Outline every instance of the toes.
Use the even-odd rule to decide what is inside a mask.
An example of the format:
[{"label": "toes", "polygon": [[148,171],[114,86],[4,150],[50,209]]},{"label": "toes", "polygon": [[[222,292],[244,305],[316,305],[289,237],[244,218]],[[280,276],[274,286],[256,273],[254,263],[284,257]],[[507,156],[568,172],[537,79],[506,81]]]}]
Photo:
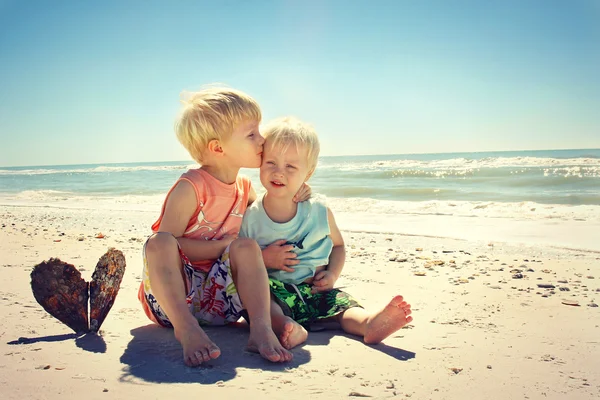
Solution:
[{"label": "toes", "polygon": [[407,323],[409,323],[413,321],[413,318],[410,316],[409,315],[406,319]]},{"label": "toes", "polygon": [[284,325],[284,332],[287,332],[289,335],[294,329],[294,322],[290,322],[292,321],[288,322]]},{"label": "toes", "polygon": [[[205,362],[210,361],[211,359],[211,357],[209,353],[209,349],[207,348],[203,348],[201,351],[202,357],[202,361]],[[198,357],[199,359],[201,358],[199,357]]]},{"label": "toes", "polygon": [[291,353],[284,348],[278,349],[278,351],[280,356],[280,360],[279,361],[283,362],[290,361],[292,358],[292,353]]},{"label": "toes", "polygon": [[184,358],[184,361],[187,366],[192,367],[198,366],[202,361],[201,354],[199,358],[196,353],[193,353],[189,356]]},{"label": "toes", "polygon": [[403,301],[403,297],[401,295],[397,295],[399,296],[395,296],[390,302],[390,305],[397,306],[399,306]]},{"label": "toes", "polygon": [[215,359],[219,357],[221,353],[219,347],[215,345],[213,345],[209,347],[208,351],[209,359]]},{"label": "toes", "polygon": [[291,361],[293,358],[293,353],[292,353],[288,351],[286,351],[287,357],[286,356],[286,361]]},{"label": "toes", "polygon": [[269,349],[268,353],[267,351],[262,352],[262,355],[270,361],[275,362],[277,362],[281,360],[282,356],[283,355],[281,355],[273,349]]}]

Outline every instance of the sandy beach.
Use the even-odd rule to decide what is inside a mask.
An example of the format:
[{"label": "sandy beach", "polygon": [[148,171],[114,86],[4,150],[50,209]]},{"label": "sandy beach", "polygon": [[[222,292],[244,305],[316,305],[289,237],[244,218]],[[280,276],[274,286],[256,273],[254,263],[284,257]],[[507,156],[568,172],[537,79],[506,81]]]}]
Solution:
[{"label": "sandy beach", "polygon": [[[0,206],[0,274],[3,283],[0,292],[0,351],[0,391],[2,399],[127,398],[175,398],[198,395],[203,396],[291,399],[369,397],[374,398],[455,399],[594,399],[600,396],[600,253],[592,250],[570,250],[551,244],[490,241],[484,236],[471,240],[401,234],[402,229],[385,233],[359,232],[340,222],[349,252],[343,276],[337,282],[369,309],[379,308],[400,293],[412,304],[414,321],[379,345],[369,346],[335,329],[310,334],[307,343],[293,350],[294,360],[287,364],[271,364],[245,349],[248,331],[244,324],[206,329],[222,350],[221,358],[197,369],[185,367],[181,360],[181,349],[171,330],[152,325],[143,314],[136,298],[141,269],[141,247],[156,211],[140,211],[11,206]],[[76,336],[70,329],[46,313],[32,295],[29,276],[33,266],[54,256],[75,265],[88,281],[99,258],[110,246],[122,250],[128,266],[115,304],[98,335]],[[566,239],[573,235],[566,228],[559,233]],[[106,236],[101,239],[94,238],[100,231]]]}]

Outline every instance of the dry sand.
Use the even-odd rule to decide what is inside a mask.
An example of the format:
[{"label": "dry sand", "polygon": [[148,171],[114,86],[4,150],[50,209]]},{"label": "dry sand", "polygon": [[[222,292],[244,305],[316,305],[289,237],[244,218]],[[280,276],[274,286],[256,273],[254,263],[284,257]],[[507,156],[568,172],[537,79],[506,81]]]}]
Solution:
[{"label": "dry sand", "polygon": [[[347,264],[338,283],[370,309],[381,307],[396,294],[402,294],[412,304],[414,322],[377,346],[368,346],[336,329],[310,334],[308,343],[293,350],[294,360],[287,364],[271,364],[245,349],[248,331],[243,325],[206,329],[222,350],[221,358],[195,370],[182,365],[180,347],[171,330],[152,325],[143,314],[136,298],[141,269],[141,247],[155,212],[60,209],[51,207],[24,207],[0,206],[0,355],[0,399],[64,399],[187,398],[194,396],[226,399],[239,397],[286,399],[371,397],[378,398],[455,399],[600,399],[600,295],[600,254],[546,246],[374,233],[344,232],[348,251]],[[99,335],[76,336],[70,329],[46,313],[32,296],[29,273],[34,265],[53,256],[76,265],[88,281],[98,259],[110,246],[125,252],[128,266],[116,302]],[[555,289],[539,288],[537,284],[553,284]],[[93,238],[98,231],[106,235],[103,239]]]}]

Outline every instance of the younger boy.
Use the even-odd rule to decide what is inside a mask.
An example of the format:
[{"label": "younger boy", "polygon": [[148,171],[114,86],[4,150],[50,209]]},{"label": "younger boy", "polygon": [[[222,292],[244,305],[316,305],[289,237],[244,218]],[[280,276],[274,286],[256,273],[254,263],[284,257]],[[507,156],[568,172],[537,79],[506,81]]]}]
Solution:
[{"label": "younger boy", "polygon": [[405,302],[401,296],[396,296],[381,310],[373,313],[365,310],[348,294],[334,288],[334,284],[341,274],[345,259],[344,242],[330,209],[314,198],[302,203],[294,203],[293,196],[313,173],[316,167],[320,147],[317,135],[311,127],[293,118],[288,117],[274,121],[265,128],[264,135],[263,159],[260,171],[260,179],[267,192],[247,209],[239,236],[255,239],[262,248],[287,240],[288,248],[295,253],[295,267],[291,268],[284,262],[274,262],[264,257],[269,273],[270,288],[276,304],[272,304],[272,318],[275,325],[287,318],[297,321],[300,325],[288,325],[288,331],[282,338],[282,344],[289,349],[305,341],[310,324],[318,320],[336,320],[345,332],[363,337],[364,342],[369,344],[378,343],[412,321],[410,305]]},{"label": "younger boy", "polygon": [[231,89],[212,88],[195,93],[185,104],[175,127],[178,139],[201,167],[185,172],[167,194],[160,217],[152,226],[153,234],[144,245],[144,262],[143,279],[138,295],[147,316],[153,321],[163,326],[172,326],[176,337],[183,347],[184,362],[191,367],[218,357],[221,350],[208,337],[199,324],[221,325],[237,321],[244,308],[252,322],[250,328],[249,347],[260,353],[262,357],[274,362],[290,361],[292,354],[283,347],[271,326],[269,283],[260,248],[253,239],[236,239],[246,207],[257,198],[248,178],[237,176],[240,168],[256,168],[260,166],[264,140],[258,130],[261,112],[256,101],[244,93]]}]

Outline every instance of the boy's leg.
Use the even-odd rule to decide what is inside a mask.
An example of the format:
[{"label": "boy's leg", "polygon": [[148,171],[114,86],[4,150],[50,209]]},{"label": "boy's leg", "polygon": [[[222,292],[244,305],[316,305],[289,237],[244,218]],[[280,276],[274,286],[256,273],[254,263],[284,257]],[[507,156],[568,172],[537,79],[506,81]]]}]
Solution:
[{"label": "boy's leg", "polygon": [[373,313],[367,311],[359,307],[354,307],[347,310],[341,314],[337,318],[345,332],[364,337],[364,342],[368,344],[377,344],[412,321],[410,304],[406,303],[401,296],[395,296],[384,308],[377,312]]},{"label": "boy's leg", "polygon": [[305,328],[290,317],[285,315],[280,306],[273,300],[271,300],[271,317],[273,329],[275,333],[279,338],[281,344],[287,349],[291,349],[304,342],[307,340],[308,333]]},{"label": "boy's leg", "polygon": [[177,241],[175,237],[168,233],[157,233],[148,239],[145,249],[148,272],[153,294],[160,305],[167,315],[174,328],[174,334],[183,347],[183,356],[185,364],[189,366],[195,366],[205,361],[219,357],[220,349],[213,343],[199,326],[198,322],[189,310],[186,299],[186,288],[181,258]]},{"label": "boy's leg", "polygon": [[249,348],[256,350],[265,358],[274,362],[290,361],[293,355],[281,345],[271,326],[270,305],[270,293],[267,273],[258,244],[252,239],[243,238],[234,240],[230,246],[230,264],[234,282],[241,300],[248,314],[250,321],[250,329]]}]

